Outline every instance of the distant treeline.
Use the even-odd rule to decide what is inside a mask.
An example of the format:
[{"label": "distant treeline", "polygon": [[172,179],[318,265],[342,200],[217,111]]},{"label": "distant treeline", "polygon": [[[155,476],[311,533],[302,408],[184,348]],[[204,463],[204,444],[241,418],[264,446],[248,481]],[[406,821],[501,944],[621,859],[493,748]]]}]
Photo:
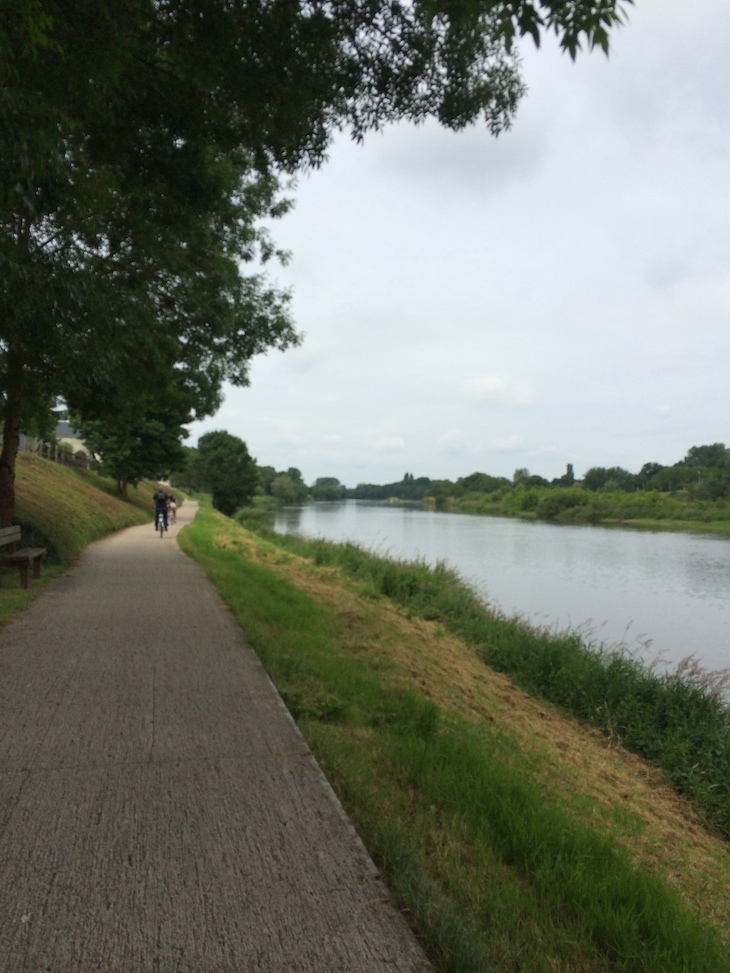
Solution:
[{"label": "distant treeline", "polygon": [[655,491],[662,493],[682,493],[696,500],[711,500],[730,499],[730,450],[722,442],[709,445],[691,447],[684,458],[670,467],[654,462],[644,464],[639,472],[633,473],[621,467],[594,467],[587,470],[582,480],[576,479],[571,463],[563,476],[551,480],[532,474],[526,467],[515,470],[512,479],[476,472],[453,481],[419,477],[407,472],[401,481],[384,484],[359,483],[355,488],[348,488],[332,477],[318,479],[307,491],[314,500],[362,499],[371,500],[399,499],[416,501],[431,498],[438,504],[452,499],[458,501],[473,494],[500,494],[501,499],[518,487],[522,491],[578,487],[586,491],[609,493],[618,491],[628,493]]},{"label": "distant treeline", "polygon": [[380,485],[363,483],[354,488],[346,490],[346,497],[355,499],[376,500],[387,500],[393,498],[405,500],[422,500],[431,493],[433,482],[429,477],[414,477],[411,473],[406,473],[401,481]]},{"label": "distant treeline", "polygon": [[570,463],[562,476],[551,480],[531,473],[527,468],[518,468],[510,479],[477,471],[454,481],[404,474],[402,480],[384,484],[361,483],[351,489],[334,477],[321,477],[308,486],[298,468],[277,471],[273,466],[259,466],[249,455],[244,442],[222,431],[203,435],[197,449],[186,449],[186,465],[176,478],[176,485],[193,491],[210,490],[216,507],[229,514],[253,501],[264,510],[268,505],[351,499],[382,501],[422,502],[439,509],[551,519],[571,523],[623,520],[730,521],[730,450],[722,443],[691,447],[683,459],[671,466],[647,462],[636,474],[620,467],[592,467],[578,481]]}]

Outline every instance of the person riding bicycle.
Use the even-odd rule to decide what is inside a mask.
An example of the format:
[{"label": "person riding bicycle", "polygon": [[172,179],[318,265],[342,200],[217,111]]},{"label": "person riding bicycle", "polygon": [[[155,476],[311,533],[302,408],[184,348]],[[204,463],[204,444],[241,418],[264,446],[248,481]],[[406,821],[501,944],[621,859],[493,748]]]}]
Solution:
[{"label": "person riding bicycle", "polygon": [[157,529],[158,519],[161,515],[163,517],[164,529],[168,530],[168,495],[160,486],[157,491],[153,494],[153,500],[155,508],[155,529]]},{"label": "person riding bicycle", "polygon": [[173,523],[177,522],[176,521],[176,513],[177,503],[176,498],[174,494],[168,494],[168,505],[169,515]]}]

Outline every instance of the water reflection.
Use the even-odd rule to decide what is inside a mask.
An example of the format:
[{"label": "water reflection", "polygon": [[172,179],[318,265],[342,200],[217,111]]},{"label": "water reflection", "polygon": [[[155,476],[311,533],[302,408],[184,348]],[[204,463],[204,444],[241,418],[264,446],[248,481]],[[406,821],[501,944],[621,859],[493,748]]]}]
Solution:
[{"label": "water reflection", "polygon": [[631,530],[583,526],[558,526],[537,522],[444,513],[353,501],[321,503],[277,511],[275,530],[324,537],[334,541],[352,540],[368,548],[394,557],[421,558],[431,564],[443,559],[471,581],[487,601],[509,613],[520,613],[536,624],[582,629],[608,644],[625,643],[648,658],[660,656],[673,664],[693,652],[709,668],[730,667],[730,540],[709,535]]}]

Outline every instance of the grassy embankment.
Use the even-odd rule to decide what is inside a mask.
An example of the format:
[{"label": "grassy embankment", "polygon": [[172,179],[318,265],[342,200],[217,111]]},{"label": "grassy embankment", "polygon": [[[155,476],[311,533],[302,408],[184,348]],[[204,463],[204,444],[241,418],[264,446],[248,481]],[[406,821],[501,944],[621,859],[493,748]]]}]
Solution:
[{"label": "grassy embankment", "polygon": [[[688,529],[730,534],[730,500],[701,500],[692,498],[686,491],[668,494],[652,490],[629,493],[620,490],[598,491],[586,490],[580,487],[552,488],[518,486],[508,490],[498,490],[492,493],[469,493],[460,498],[452,498],[445,502],[443,509],[455,512],[549,520],[560,524],[593,524],[616,525],[657,529]],[[435,506],[432,498],[426,505]]]},{"label": "grassy embankment", "polygon": [[447,571],[377,559],[352,546],[260,536],[206,509],[180,537],[181,544],[208,572],[259,653],[437,968],[445,973],[498,970],[525,973],[689,973],[730,971],[730,848],[695,805],[670,787],[664,774],[612,740],[529,695],[483,661],[490,650],[529,655],[532,669],[546,668],[557,685],[577,681],[579,698],[596,679],[603,694],[607,686],[590,662],[580,678],[565,672],[557,657],[581,654],[572,639],[551,654],[548,637],[474,607],[469,590]]},{"label": "grassy embankment", "polygon": [[[447,578],[437,572],[429,583],[422,567],[379,562],[347,545],[337,555],[360,579],[347,578],[341,567],[328,566],[336,547],[318,544],[303,559],[209,512],[181,539],[209,570],[261,654],[437,967],[444,971],[519,970],[523,973],[727,971],[730,934],[730,858],[727,844],[706,828],[694,808],[668,788],[660,772],[523,692],[483,663],[478,650],[448,633],[449,613],[424,596],[456,597]],[[114,487],[92,475],[78,474],[28,456],[18,475],[19,519],[51,548],[52,561],[43,578],[59,571],[91,539],[149,517],[149,490],[135,497],[139,509],[104,493]],[[18,606],[15,573],[5,573],[0,610]],[[411,604],[398,610],[384,593]],[[440,621],[419,620],[418,611]]]},{"label": "grassy embankment", "polygon": [[26,453],[19,455],[16,470],[16,520],[23,529],[23,546],[42,546],[47,548],[40,581],[32,581],[28,590],[20,588],[19,571],[9,568],[3,569],[0,593],[0,621],[7,618],[33,598],[38,589],[68,566],[82,549],[92,541],[121,528],[143,523],[151,517],[151,500],[154,487],[144,484],[129,489],[127,502],[116,496],[116,485],[92,472],[68,468]]}]

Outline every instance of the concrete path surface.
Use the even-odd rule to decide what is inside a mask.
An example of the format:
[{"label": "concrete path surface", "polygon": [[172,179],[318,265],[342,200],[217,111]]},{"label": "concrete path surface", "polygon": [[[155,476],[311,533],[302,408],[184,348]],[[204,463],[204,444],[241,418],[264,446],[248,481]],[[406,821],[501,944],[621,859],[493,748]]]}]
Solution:
[{"label": "concrete path surface", "polygon": [[[174,542],[175,526],[161,539],[149,523],[91,545],[74,568],[48,585],[25,613],[0,631],[0,972],[5,973],[340,973],[422,973],[430,968],[413,937],[390,902],[373,866],[259,662],[210,583]],[[194,515],[195,504],[186,503],[178,513],[178,527]]]}]

